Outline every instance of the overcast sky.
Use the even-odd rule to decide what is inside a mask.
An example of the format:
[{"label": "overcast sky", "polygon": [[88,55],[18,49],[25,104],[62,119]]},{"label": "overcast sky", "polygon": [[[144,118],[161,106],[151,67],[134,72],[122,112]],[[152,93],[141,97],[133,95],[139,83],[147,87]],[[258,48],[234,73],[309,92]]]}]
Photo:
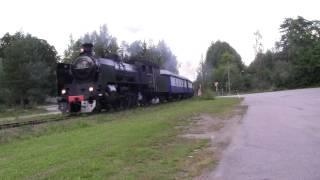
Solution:
[{"label": "overcast sky", "polygon": [[0,0],[0,36],[2,37],[6,32],[13,33],[20,30],[46,40],[57,49],[61,56],[69,41],[69,37],[71,33],[75,39],[87,32],[98,30],[101,25],[107,24],[110,33],[117,38],[119,43],[123,40],[130,42],[137,40],[147,40],[152,39],[156,44],[158,40],[165,40],[177,58],[181,65],[179,70],[181,75],[185,75],[193,80],[196,76],[196,70],[202,54],[204,55],[211,42],[219,40],[228,42],[241,56],[247,66],[254,58],[253,46],[254,42],[254,32],[259,30],[263,38],[263,44],[265,49],[274,47],[274,43],[279,39],[279,25],[283,22],[284,18],[302,16],[308,20],[320,19],[319,0],[288,0],[282,1],[278,0],[232,0],[211,0],[205,1],[197,0],[187,1],[159,0],[155,1],[149,0],[115,0],[111,1],[105,0],[77,0],[73,1],[69,0],[30,0],[26,1],[10,0]]}]

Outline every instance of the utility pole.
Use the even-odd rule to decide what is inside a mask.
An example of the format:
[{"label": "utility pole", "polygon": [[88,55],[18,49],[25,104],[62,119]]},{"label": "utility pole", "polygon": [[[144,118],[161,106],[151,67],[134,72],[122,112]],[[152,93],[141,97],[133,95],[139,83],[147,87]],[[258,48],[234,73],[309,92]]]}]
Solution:
[{"label": "utility pole", "polygon": [[200,62],[201,66],[202,82],[202,86],[204,87],[202,87],[204,90],[205,78],[205,67],[203,58],[203,54],[201,54],[201,58]]},{"label": "utility pole", "polygon": [[230,96],[230,65],[228,60],[228,92]]},{"label": "utility pole", "polygon": [[224,89],[223,85],[221,89],[222,93],[222,97],[224,95],[223,91]]}]

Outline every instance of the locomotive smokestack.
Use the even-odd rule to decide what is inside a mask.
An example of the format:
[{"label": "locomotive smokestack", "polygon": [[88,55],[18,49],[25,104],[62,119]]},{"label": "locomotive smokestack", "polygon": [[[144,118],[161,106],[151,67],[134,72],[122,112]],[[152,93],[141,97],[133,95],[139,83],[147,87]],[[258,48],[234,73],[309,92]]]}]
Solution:
[{"label": "locomotive smokestack", "polygon": [[81,45],[80,54],[81,55],[85,55],[83,54],[91,56],[93,55],[93,44],[91,43],[85,43]]}]

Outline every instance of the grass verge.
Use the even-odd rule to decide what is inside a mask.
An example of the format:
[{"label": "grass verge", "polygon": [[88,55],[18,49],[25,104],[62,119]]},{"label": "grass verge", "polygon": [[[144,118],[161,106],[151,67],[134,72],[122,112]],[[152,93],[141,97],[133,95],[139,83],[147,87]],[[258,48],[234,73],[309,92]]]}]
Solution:
[{"label": "grass verge", "polygon": [[[11,136],[10,141],[0,144],[0,177],[7,179],[77,179],[81,178],[98,179],[175,179],[180,177],[186,165],[186,159],[196,149],[204,148],[208,142],[207,140],[194,140],[178,137],[181,131],[177,126],[188,125],[190,117],[203,113],[225,114],[231,111],[232,107],[240,102],[240,99],[221,98],[214,100],[188,100],[179,102],[163,104],[146,108],[141,108],[120,112],[77,118],[67,122],[56,123],[39,126],[34,128],[30,127],[2,132],[1,136]],[[18,132],[19,136],[14,136]]]},{"label": "grass verge", "polygon": [[35,107],[26,108],[18,107],[13,107],[15,108],[4,109],[0,111],[0,118],[15,117],[29,115],[44,113],[48,112],[44,109]]}]

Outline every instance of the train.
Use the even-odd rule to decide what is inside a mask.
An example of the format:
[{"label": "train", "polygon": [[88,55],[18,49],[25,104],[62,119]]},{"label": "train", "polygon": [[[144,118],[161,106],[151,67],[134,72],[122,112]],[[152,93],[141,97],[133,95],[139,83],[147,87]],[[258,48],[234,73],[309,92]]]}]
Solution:
[{"label": "train", "polygon": [[99,112],[103,110],[126,108],[137,106],[142,106],[154,103],[158,103],[189,98],[193,96],[193,86],[191,81],[184,77],[161,68],[156,64],[150,61],[140,60],[133,60],[126,62],[115,56],[108,58],[94,57],[93,44],[89,43],[84,43],[81,47],[79,56],[73,59],[71,63],[57,63],[57,85],[59,110],[64,113],[82,113]]}]

